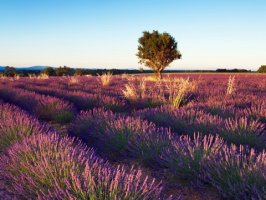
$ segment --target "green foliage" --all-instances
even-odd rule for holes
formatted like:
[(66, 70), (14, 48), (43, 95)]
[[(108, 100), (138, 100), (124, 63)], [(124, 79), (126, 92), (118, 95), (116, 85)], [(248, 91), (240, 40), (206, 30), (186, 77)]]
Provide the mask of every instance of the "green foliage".
[(80, 76), (85, 75), (85, 70), (81, 69), (76, 69), (75, 72), (74, 76), (75, 75), (76, 76)]
[(54, 116), (54, 121), (56, 121), (58, 123), (63, 124), (68, 123), (73, 119), (74, 115), (72, 112), (68, 111), (61, 111)]
[(262, 65), (258, 70), (259, 73), (266, 73), (266, 65)]
[(161, 34), (157, 31), (154, 31), (151, 33), (147, 31), (143, 31), (143, 36), (139, 38), (138, 42), (139, 42), (137, 57), (139, 58), (139, 62), (154, 70), (161, 79), (161, 71), (162, 71), (173, 61), (181, 58), (181, 54), (178, 50), (177, 47), (177, 43), (173, 37), (169, 34), (165, 32)]
[(17, 72), (15, 68), (13, 67), (11, 67), (7, 66), (4, 71), (4, 75), (8, 77), (13, 77), (18, 74), (17, 73)]
[(59, 76), (69, 76), (74, 74), (75, 72), (75, 70), (70, 68), (66, 66), (62, 67), (60, 65), (60, 67), (56, 69), (56, 75)]
[(55, 76), (56, 74), (56, 73), (55, 69), (51, 67), (48, 67), (42, 71), (42, 73), (47, 75), (50, 76)]

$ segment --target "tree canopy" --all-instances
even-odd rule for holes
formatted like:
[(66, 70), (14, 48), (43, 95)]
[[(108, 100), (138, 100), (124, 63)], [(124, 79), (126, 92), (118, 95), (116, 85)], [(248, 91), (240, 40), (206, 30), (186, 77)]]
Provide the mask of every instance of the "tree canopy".
[(266, 73), (266, 65), (262, 65), (258, 70), (259, 73)]
[(179, 50), (177, 48), (177, 43), (173, 37), (169, 34), (165, 32), (163, 33), (159, 33), (158, 31), (154, 31), (151, 33), (147, 31), (143, 31), (143, 36), (139, 38), (138, 42), (139, 42), (137, 57), (139, 58), (139, 62), (152, 69), (156, 72), (159, 78), (161, 78), (161, 72), (172, 62), (177, 59), (181, 59), (181, 54)]

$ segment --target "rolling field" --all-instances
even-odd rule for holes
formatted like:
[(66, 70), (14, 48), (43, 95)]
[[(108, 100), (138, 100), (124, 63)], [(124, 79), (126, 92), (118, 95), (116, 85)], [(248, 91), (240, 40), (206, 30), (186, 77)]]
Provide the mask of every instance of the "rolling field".
[(164, 75), (162, 80), (156, 80), (150, 75), (119, 75), (104, 74), (100, 76), (50, 77), (45, 76), (24, 78), (0, 78), (0, 199), (106, 199), (110, 200), (127, 199), (240, 199), (266, 199), (266, 76), (257, 74), (184, 74)]

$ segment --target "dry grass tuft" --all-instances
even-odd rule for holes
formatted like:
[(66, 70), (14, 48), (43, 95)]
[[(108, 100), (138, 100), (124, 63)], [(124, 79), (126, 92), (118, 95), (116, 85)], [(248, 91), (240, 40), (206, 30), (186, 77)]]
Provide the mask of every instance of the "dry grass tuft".
[(168, 98), (169, 103), (175, 107), (180, 107), (180, 105), (186, 93), (191, 90), (191, 88), (195, 87), (196, 86), (192, 85), (189, 78), (185, 79), (181, 78), (179, 79), (173, 79), (171, 82), (169, 78), (168, 80), (170, 81), (166, 82), (165, 82), (167, 90), (168, 90), (169, 97)]
[(34, 79), (37, 78), (36, 74), (30, 74), (28, 75), (30, 79)]
[(132, 83), (129, 83), (125, 85), (125, 89), (122, 90), (122, 92), (125, 98), (129, 100), (136, 100), (138, 96), (136, 92), (136, 88), (135, 87)]
[(101, 75), (100, 76), (99, 73), (97, 77), (99, 82), (102, 86), (106, 86), (110, 85), (112, 78), (112, 73), (110, 72), (106, 72), (108, 73), (104, 73)]
[(226, 95), (227, 93), (227, 95), (231, 95), (235, 90), (235, 76), (230, 76), (228, 80), (227, 89)]
[(14, 80), (19, 80), (20, 79), (20, 75), (18, 74), (17, 73), (14, 77)]
[(4, 74), (0, 74), (0, 79), (4, 79), (3, 80), (7, 78)]
[(140, 78), (142, 79), (137, 80), (136, 84), (130, 81), (125, 86), (125, 88), (122, 92), (125, 98), (129, 100), (133, 100), (142, 99), (146, 97), (146, 82), (144, 78)]
[(41, 75), (37, 76), (37, 79), (49, 79), (49, 75), (45, 74), (39, 74)]
[(68, 85), (74, 85), (79, 83), (79, 80), (77, 76), (73, 76), (69, 78)]

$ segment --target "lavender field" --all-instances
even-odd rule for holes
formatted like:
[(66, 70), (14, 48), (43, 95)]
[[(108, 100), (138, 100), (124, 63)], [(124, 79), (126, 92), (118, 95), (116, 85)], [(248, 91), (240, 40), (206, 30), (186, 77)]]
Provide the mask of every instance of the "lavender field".
[(31, 77), (0, 78), (0, 199), (99, 199), (114, 200), (125, 199), (129, 200), (152, 199), (255, 199), (262, 200), (266, 198), (266, 76), (262, 74), (221, 74), (215, 73), (205, 74), (182, 73), (178, 74), (164, 74), (162, 80), (157, 80), (151, 75), (118, 75), (106, 74), (94, 76), (49, 77), (47, 76)]

